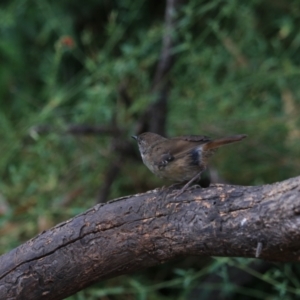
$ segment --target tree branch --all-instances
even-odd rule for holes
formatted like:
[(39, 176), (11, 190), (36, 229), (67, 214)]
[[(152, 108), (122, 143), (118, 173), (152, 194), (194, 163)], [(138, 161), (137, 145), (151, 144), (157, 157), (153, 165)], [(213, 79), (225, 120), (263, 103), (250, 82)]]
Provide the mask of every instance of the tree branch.
[(104, 203), (107, 201), (110, 191), (112, 185), (114, 181), (119, 174), (122, 164), (122, 163), (125, 159), (125, 156), (120, 151), (117, 158), (112, 160), (112, 161), (106, 171), (103, 182), (100, 189), (98, 194), (97, 201), (99, 203)]
[(159, 59), (153, 80), (151, 92), (156, 94), (157, 99), (145, 112), (141, 117), (137, 125), (136, 133), (141, 133), (147, 131), (154, 132), (165, 136), (165, 128), (167, 112), (167, 105), (170, 86), (170, 82), (167, 77), (174, 63), (174, 54), (172, 51), (176, 41), (176, 31), (178, 10), (182, 1), (178, 0), (167, 0), (166, 2), (164, 28), (164, 32), (162, 42), (162, 47)]
[(157, 265), (180, 256), (198, 255), (203, 256), (223, 256), (256, 257), (259, 247), (259, 257), (266, 260), (286, 262), (291, 261), (300, 261), (300, 176), (271, 185), (248, 187), (217, 184), (206, 189), (196, 188), (187, 191), (174, 200), (170, 189), (158, 189), (141, 194), (121, 198), (109, 203), (97, 205), (88, 211), (54, 227), (6, 254), (0, 257), (0, 299), (62, 299), (88, 286), (93, 282)]
[(34, 126), (30, 129), (29, 133), (31, 137), (32, 136), (43, 134), (47, 134), (53, 132), (57, 132), (62, 134), (83, 135), (118, 135), (122, 134), (122, 131), (114, 126), (95, 126), (87, 124), (71, 124), (66, 126), (66, 128), (62, 129), (54, 128), (53, 126), (49, 125), (42, 125)]
[(162, 48), (159, 61), (157, 67), (153, 82), (153, 90), (156, 90), (159, 85), (161, 85), (164, 78), (172, 67), (173, 59), (172, 47), (174, 46), (174, 40), (176, 29), (176, 21), (177, 9), (180, 3), (180, 0), (166, 0), (165, 18), (164, 33), (162, 43)]

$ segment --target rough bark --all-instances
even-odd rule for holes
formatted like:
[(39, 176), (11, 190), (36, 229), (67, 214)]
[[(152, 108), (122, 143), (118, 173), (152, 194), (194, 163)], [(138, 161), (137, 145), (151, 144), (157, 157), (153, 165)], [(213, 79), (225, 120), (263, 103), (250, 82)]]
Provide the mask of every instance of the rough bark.
[(202, 256), (220, 256), (259, 257), (266, 260), (286, 262), (300, 260), (300, 176), (282, 182), (270, 185), (249, 187), (226, 185), (214, 185), (206, 189), (196, 188), (187, 191), (176, 199), (171, 194), (171, 189), (158, 189), (142, 194), (125, 197), (106, 204), (99, 204), (87, 211), (43, 233), (8, 253), (0, 257), (0, 299), (62, 299), (101, 279), (112, 277), (159, 264), (179, 256), (197, 255)]

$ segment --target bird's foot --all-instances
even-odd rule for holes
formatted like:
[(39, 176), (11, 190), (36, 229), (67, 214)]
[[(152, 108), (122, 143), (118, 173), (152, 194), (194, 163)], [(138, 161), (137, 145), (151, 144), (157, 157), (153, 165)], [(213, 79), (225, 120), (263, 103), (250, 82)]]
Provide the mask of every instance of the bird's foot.
[[(171, 196), (175, 197), (173, 198), (175, 199), (181, 195), (183, 193), (191, 188), (199, 187), (199, 185), (197, 185), (191, 186), (192, 183), (198, 179), (203, 171), (200, 172), (189, 181), (178, 191), (171, 193), (170, 197)], [(175, 186), (179, 184), (174, 184), (176, 185), (172, 185), (170, 188)]]
[(180, 190), (177, 190), (171, 193), (170, 196), (174, 197), (174, 199), (175, 199), (185, 192), (188, 191), (198, 188), (201, 188), (201, 186), (197, 184), (190, 186), (186, 186), (182, 187)]

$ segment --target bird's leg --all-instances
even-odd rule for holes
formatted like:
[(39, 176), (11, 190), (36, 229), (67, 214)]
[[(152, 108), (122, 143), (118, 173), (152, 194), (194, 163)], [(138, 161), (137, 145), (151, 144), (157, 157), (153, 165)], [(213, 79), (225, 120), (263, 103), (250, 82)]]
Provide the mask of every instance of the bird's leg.
[(169, 186), (168, 189), (172, 189), (178, 186), (181, 186), (182, 184), (180, 181), (179, 183), (175, 183)]
[(176, 198), (180, 195), (185, 191), (186, 191), (189, 186), (196, 180), (199, 178), (200, 178), (200, 177), (202, 173), (203, 172), (207, 169), (206, 168), (204, 169), (197, 174), (182, 187), (179, 191), (175, 192), (175, 196), (174, 194), (175, 198)]

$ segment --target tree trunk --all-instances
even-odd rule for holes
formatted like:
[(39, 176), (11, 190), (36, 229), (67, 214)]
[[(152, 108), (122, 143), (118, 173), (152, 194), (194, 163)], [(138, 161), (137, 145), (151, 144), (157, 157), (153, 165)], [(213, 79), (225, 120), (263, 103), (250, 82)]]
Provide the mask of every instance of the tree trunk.
[(180, 256), (198, 255), (203, 256), (223, 256), (258, 257), (267, 260), (287, 262), (300, 260), (300, 176), (276, 184), (261, 186), (248, 187), (217, 184), (205, 189), (197, 188), (190, 189), (175, 199), (168, 188), (158, 189), (141, 194), (121, 198), (106, 204), (99, 204), (85, 212), (40, 234), (36, 237), (8, 253), (0, 257), (0, 299), (62, 299), (71, 295), (97, 281), (160, 264)]

